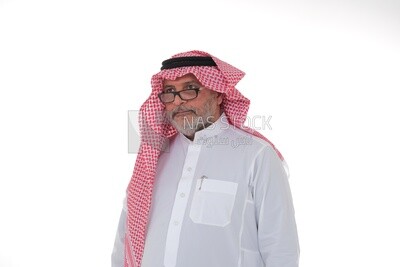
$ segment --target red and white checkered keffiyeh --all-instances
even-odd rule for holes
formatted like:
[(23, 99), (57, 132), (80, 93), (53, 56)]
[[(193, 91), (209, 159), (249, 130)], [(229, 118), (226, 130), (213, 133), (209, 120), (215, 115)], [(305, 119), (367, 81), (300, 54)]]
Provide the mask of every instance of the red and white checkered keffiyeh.
[[(162, 104), (158, 98), (158, 93), (162, 91), (163, 81), (165, 79), (172, 80), (190, 73), (195, 75), (202, 85), (210, 89), (224, 94), (222, 106), (228, 120), (231, 124), (267, 141), (273, 146), (273, 144), (258, 132), (248, 127), (243, 126), (249, 109), (250, 101), (239, 92), (235, 87), (238, 82), (242, 79), (245, 73), (229, 64), (207, 53), (200, 51), (191, 51), (183, 53), (177, 54), (171, 58), (193, 56), (212, 57), (217, 66), (192, 66), (169, 69), (165, 69), (154, 75), (151, 80), (152, 90), (151, 94), (141, 107), (139, 117), (141, 136), (141, 142), (132, 177), (127, 189), (127, 224), (125, 240), (125, 267), (140, 267), (143, 254), (152, 195), (152, 191), (156, 172), (157, 161), (161, 151), (167, 149), (168, 139), (177, 133), (175, 129), (163, 119), (164, 104)], [(282, 155), (275, 149), (279, 156), (283, 159)]]

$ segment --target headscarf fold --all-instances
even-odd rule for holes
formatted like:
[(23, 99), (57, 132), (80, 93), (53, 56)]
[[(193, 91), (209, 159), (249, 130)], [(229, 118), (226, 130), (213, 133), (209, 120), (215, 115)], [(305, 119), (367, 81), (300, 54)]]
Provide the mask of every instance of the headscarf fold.
[(230, 124), (267, 141), (276, 151), (279, 156), (283, 161), (282, 156), (270, 141), (256, 131), (243, 125), (251, 102), (234, 87), (244, 77), (245, 73), (233, 66), (203, 51), (195, 50), (174, 55), (172, 58), (185, 57), (212, 57), (217, 66), (187, 66), (162, 70), (153, 76), (151, 80), (152, 91), (149, 97), (140, 108), (139, 118), (141, 141), (132, 177), (127, 189), (127, 215), (125, 243), (125, 267), (140, 267), (144, 250), (144, 246), (154, 183), (158, 158), (161, 152), (168, 149), (168, 140), (177, 133), (176, 129), (166, 121), (164, 114), (164, 105), (158, 98), (158, 94), (162, 91), (164, 79), (173, 80), (190, 73), (196, 76), (200, 83), (207, 88), (224, 94), (222, 108)]

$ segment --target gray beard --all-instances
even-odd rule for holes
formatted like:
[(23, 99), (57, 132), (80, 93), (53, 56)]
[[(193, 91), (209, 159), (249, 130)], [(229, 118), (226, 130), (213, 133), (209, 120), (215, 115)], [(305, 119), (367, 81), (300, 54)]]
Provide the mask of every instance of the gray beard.
[(213, 115), (216, 112), (217, 106), (212, 107), (215, 103), (208, 101), (205, 106), (206, 113), (202, 116), (198, 116), (195, 110), (192, 110), (193, 114), (192, 119), (188, 119), (184, 116), (183, 124), (177, 123), (173, 118), (175, 112), (170, 112), (166, 113), (166, 118), (175, 129), (179, 132), (193, 140), (193, 137), (196, 132), (208, 127), (209, 126), (214, 123), (217, 118)]
[(203, 117), (199, 116), (194, 117), (190, 120), (185, 117), (182, 125), (173, 120), (172, 119), (171, 123), (175, 129), (184, 135), (190, 137), (194, 136), (195, 133), (211, 125), (215, 120), (214, 116), (208, 115), (210, 116), (204, 116), (205, 118), (204, 120)]

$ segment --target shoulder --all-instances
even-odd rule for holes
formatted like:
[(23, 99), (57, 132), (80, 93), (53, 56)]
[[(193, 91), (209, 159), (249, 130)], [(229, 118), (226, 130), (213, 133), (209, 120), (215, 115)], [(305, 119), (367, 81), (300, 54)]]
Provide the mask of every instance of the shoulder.
[[(242, 151), (248, 151), (247, 155), (251, 154), (251, 157), (254, 161), (260, 163), (254, 165), (264, 165), (266, 166), (272, 164), (280, 168), (284, 169), (287, 176), (289, 177), (289, 170), (288, 166), (286, 162), (283, 158), (280, 153), (273, 144), (273, 143), (259, 133), (255, 131), (251, 133), (245, 130), (231, 125), (228, 133), (231, 137), (232, 141), (235, 142), (238, 147), (240, 146), (243, 147)], [(265, 163), (268, 162), (268, 164)]]
[(259, 133), (255, 131), (252, 133), (244, 129), (240, 128), (230, 125), (227, 131), (227, 135), (228, 134), (232, 142), (238, 146), (245, 145), (249, 149), (253, 150), (257, 154), (262, 152), (266, 153), (270, 153), (277, 154), (274, 145)]

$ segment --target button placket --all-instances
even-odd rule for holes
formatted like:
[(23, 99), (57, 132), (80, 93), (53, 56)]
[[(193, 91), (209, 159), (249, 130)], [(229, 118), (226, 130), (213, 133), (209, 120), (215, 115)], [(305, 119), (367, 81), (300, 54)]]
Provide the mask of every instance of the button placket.
[(164, 261), (164, 265), (167, 267), (176, 265), (176, 261), (178, 252), (180, 235), (183, 222), (188, 202), (188, 197), (190, 193), (192, 187), (194, 172), (200, 152), (201, 146), (195, 144), (191, 144), (188, 148), (181, 178), (179, 182), (171, 215), (171, 219), (169, 225), (167, 234), (165, 252)]

